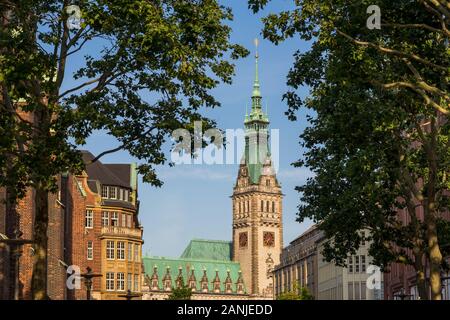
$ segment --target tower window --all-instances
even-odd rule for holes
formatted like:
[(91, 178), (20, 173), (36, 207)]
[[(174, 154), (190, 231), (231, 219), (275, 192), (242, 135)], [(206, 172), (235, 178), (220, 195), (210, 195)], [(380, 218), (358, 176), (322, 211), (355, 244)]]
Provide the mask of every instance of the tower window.
[(268, 178), (266, 181), (266, 186), (270, 186), (270, 181)]
[(274, 214), (275, 210), (275, 203), (276, 202), (272, 201), (272, 211)]
[(264, 202), (265, 201), (261, 200), (261, 211), (264, 211)]
[(266, 204), (266, 212), (269, 212), (269, 201), (267, 201)]

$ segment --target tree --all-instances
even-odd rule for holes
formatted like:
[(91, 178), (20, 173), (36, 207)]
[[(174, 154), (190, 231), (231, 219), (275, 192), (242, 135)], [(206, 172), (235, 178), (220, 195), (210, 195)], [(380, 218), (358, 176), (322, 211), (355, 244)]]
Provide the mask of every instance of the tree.
[(118, 140), (120, 145), (97, 156), (94, 161), (107, 154), (120, 150), (127, 150), (130, 155), (143, 161), (138, 170), (145, 181), (157, 186), (162, 184), (155, 174), (154, 167), (167, 161), (161, 147), (175, 128), (191, 128), (194, 120), (203, 121), (205, 127), (213, 126), (215, 122), (201, 115), (202, 107), (212, 108), (220, 105), (209, 92), (221, 82), (230, 83), (235, 67), (230, 61), (247, 55), (245, 48), (229, 42), (230, 29), (225, 22), (232, 19), (231, 9), (218, 5), (217, 0), (176, 0), (78, 1), (75, 7), (68, 0), (36, 1), (32, 0), (14, 1), (4, 0), (0, 5), (2, 27), (0, 31), (0, 124), (0, 186), (8, 187), (9, 201), (14, 202), (23, 197), (27, 188), (33, 188), (35, 207), (34, 239), (35, 258), (32, 282), (33, 299), (46, 299), (47, 232), (48, 218), (48, 194), (57, 190), (57, 175), (63, 172), (79, 173), (84, 167), (77, 145), (82, 145), (94, 131), (103, 130)]
[(191, 300), (192, 293), (192, 289), (190, 288), (181, 281), (181, 285), (180, 286), (176, 288), (172, 288), (172, 291), (170, 295), (168, 296), (168, 300)]
[[(301, 106), (313, 110), (314, 116), (308, 117), (310, 125), (301, 136), (306, 151), (303, 158), (293, 165), (309, 167), (315, 175), (297, 189), (301, 194), (298, 221), (310, 218), (319, 223), (329, 240), (323, 253), (327, 259), (345, 266), (347, 255), (355, 253), (363, 240), (360, 230), (369, 229), (371, 243), (369, 252), (374, 258), (374, 262), (386, 270), (391, 262), (397, 262), (412, 266), (416, 270), (419, 293), (422, 299), (427, 299), (429, 285), (432, 299), (441, 299), (441, 285), (440, 272), (446, 265), (442, 257), (449, 254), (448, 234), (449, 222), (444, 218), (449, 206), (450, 126), (448, 119), (450, 109), (449, 80), (450, 54), (448, 47), (449, 36), (450, 2), (443, 0), (389, 1), (349, 1), (304, 0), (295, 2), (294, 10), (269, 15), (265, 19), (264, 36), (275, 43), (297, 35), (311, 43), (311, 49), (304, 53), (296, 52), (294, 65), (288, 76), (288, 85), (293, 88), (283, 96), (288, 105), (287, 116), (296, 121), (296, 112)], [(373, 4), (381, 9), (381, 29), (369, 28), (367, 22), (373, 22)], [(294, 91), (303, 85), (310, 86), (310, 96), (302, 100)], [(267, 0), (250, 0), (249, 5), (257, 11), (267, 4)], [(404, 210), (408, 218), (401, 221), (397, 210)], [(426, 264), (430, 270), (429, 283), (426, 278)]]
[(307, 287), (303, 287), (299, 288), (298, 284), (294, 282), (293, 288), (292, 290), (285, 292), (282, 293), (275, 298), (278, 300), (314, 300), (313, 296), (309, 291)]

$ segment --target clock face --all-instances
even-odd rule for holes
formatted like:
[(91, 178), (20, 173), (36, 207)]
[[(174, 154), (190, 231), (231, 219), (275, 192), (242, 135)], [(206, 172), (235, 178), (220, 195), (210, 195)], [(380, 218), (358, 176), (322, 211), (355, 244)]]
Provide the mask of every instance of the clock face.
[(263, 235), (263, 242), (264, 246), (268, 246), (270, 247), (274, 246), (274, 233), (272, 232), (264, 232)]
[(248, 243), (248, 236), (247, 232), (243, 232), (239, 233), (239, 246), (242, 247), (246, 247)]

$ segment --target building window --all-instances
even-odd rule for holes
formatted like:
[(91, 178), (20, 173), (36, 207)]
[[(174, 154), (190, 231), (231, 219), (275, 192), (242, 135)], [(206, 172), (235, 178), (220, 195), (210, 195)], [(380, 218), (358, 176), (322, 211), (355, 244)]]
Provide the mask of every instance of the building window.
[(109, 190), (108, 186), (102, 186), (102, 197), (104, 198), (108, 198), (108, 188)]
[(124, 227), (126, 227), (126, 224), (127, 220), (126, 222), (127, 216), (127, 214), (123, 213), (122, 214), (122, 222), (121, 226)]
[(275, 203), (276, 202), (272, 201), (272, 211), (274, 214), (275, 210)]
[(348, 285), (348, 300), (352, 300), (354, 299), (353, 296), (353, 282), (349, 282)]
[(115, 187), (110, 187), (109, 190), (109, 198), (112, 199), (117, 199), (117, 188)]
[(360, 283), (361, 289), (361, 300), (366, 300), (366, 281), (365, 283), (364, 281)]
[(139, 262), (140, 261), (139, 256), (139, 246), (140, 245), (136, 244), (134, 246), (134, 258), (135, 262)]
[(264, 202), (265, 201), (261, 200), (261, 211), (264, 211)]
[(128, 261), (133, 261), (133, 245), (132, 243), (128, 243)]
[(85, 219), (85, 227), (88, 228), (93, 228), (93, 211), (91, 210), (86, 210)]
[(111, 272), (107, 272), (106, 275), (106, 290), (109, 291), (114, 291), (114, 279), (115, 281), (114, 273)]
[(134, 291), (138, 292), (139, 290), (139, 276), (140, 275), (136, 274), (134, 276)]
[(102, 226), (109, 226), (109, 212), (107, 211), (103, 211), (102, 214)]
[(126, 201), (130, 201), (129, 196), (129, 191), (125, 189), (124, 192), (124, 199), (122, 200)]
[(124, 190), (123, 189), (119, 189), (119, 200), (124, 200), (123, 195)]
[(87, 244), (87, 259), (89, 260), (93, 260), (93, 243), (92, 241), (88, 241)]
[(269, 201), (266, 201), (266, 212), (269, 212)]
[(128, 273), (127, 276), (127, 290), (133, 291), (134, 290), (132, 286), (133, 285), (133, 281), (132, 276), (134, 276), (130, 273)]
[(112, 212), (111, 221), (111, 225), (114, 226), (118, 226), (118, 213), (116, 212)]
[(268, 186), (270, 186), (270, 181), (268, 178), (266, 181), (266, 186), (270, 187)]
[(349, 273), (353, 273), (353, 258), (351, 255), (348, 259), (348, 271)]
[(121, 241), (118, 241), (117, 244), (117, 259), (120, 260), (125, 260), (125, 242)]
[(109, 260), (113, 260), (115, 256), (115, 242), (113, 241), (107, 241), (106, 256), (107, 259)]
[(355, 273), (359, 273), (360, 271), (360, 265), (359, 256), (355, 256)]
[(118, 274), (117, 272), (117, 291), (125, 291), (125, 281), (124, 274), (123, 272), (119, 272)]
[(360, 284), (359, 282), (355, 282), (354, 284), (354, 288), (355, 300), (359, 300), (361, 299), (360, 294)]
[(127, 227), (130, 228), (132, 227), (132, 215), (128, 214), (130, 215), (127, 215)]
[(361, 255), (360, 260), (361, 258), (361, 272), (364, 273), (366, 272), (366, 259), (365, 255)]

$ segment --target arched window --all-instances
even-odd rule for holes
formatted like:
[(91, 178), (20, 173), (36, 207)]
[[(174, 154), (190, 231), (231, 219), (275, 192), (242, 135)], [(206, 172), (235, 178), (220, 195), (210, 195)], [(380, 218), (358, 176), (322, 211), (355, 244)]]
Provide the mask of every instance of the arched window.
[(274, 214), (275, 210), (275, 203), (276, 202), (272, 201), (272, 211)]

